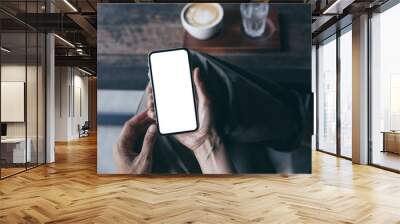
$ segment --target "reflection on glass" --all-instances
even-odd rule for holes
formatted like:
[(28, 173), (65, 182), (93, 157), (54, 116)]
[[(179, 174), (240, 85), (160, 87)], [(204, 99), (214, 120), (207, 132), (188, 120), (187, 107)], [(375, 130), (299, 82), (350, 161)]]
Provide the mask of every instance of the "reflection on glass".
[(37, 138), (38, 156), (37, 155), (38, 164), (42, 164), (45, 163), (45, 61), (46, 57), (45, 48), (45, 35), (39, 32), (38, 39), (39, 37), (38, 44), (38, 75), (37, 80), (38, 84), (37, 88), (38, 92), (38, 113), (38, 134)]
[(321, 150), (333, 153), (336, 153), (336, 41), (335, 39), (327, 43), (319, 46), (318, 51), (318, 102), (319, 107), (318, 110), (319, 119), (318, 126), (318, 148)]
[(24, 32), (17, 32), (13, 33), (1, 33), (1, 41), (2, 47), (9, 49), (9, 52), (1, 51), (1, 116), (1, 122), (6, 125), (7, 133), (2, 137), (1, 144), (1, 154), (2, 178), (25, 170), (26, 161), (30, 159), (30, 150), (27, 151), (26, 136), (25, 104), (26, 76), (26, 48), (25, 40), (26, 36)]
[(340, 96), (340, 117), (341, 125), (340, 123), (341, 131), (341, 155), (347, 157), (352, 158), (352, 34), (351, 30), (343, 34), (340, 38)]
[(390, 130), (392, 131), (396, 131), (400, 130), (400, 99), (399, 101), (400, 93), (400, 72), (398, 73), (399, 74), (395, 73), (390, 74), (390, 118), (389, 116), (390, 122)]
[(27, 164), (28, 168), (33, 167), (37, 165), (37, 120), (37, 83), (38, 69), (37, 64), (38, 60), (37, 51), (37, 45), (38, 37), (36, 32), (27, 32), (27, 44), (28, 42), (27, 51), (28, 55), (27, 68), (27, 83), (26, 81), (27, 89), (27, 109), (27, 142), (29, 145), (31, 153), (30, 154), (30, 160)]
[(400, 107), (399, 103), (400, 95), (400, 64), (398, 60), (398, 52), (400, 52), (400, 34), (397, 29), (393, 29), (393, 27), (398, 27), (398, 21), (400, 21), (400, 4), (399, 4), (380, 14), (377, 14), (372, 17), (372, 52), (371, 97), (371, 119), (372, 123), (371, 127), (372, 139), (372, 163), (393, 169), (400, 170), (400, 132)]
[[(0, 146), (0, 177), (3, 178), (43, 163), (45, 162), (45, 60), (46, 56), (45, 49), (45, 35), (24, 25), (16, 25), (20, 23), (15, 23), (12, 30), (0, 29), (1, 39), (0, 43), (2, 48), (0, 61), (1, 69), (1, 87), (1, 104), (0, 108), (1, 114), (2, 138)], [(29, 13), (45, 13), (45, 0), (36, 1), (13, 1), (5, 2), (1, 1), (0, 6), (12, 10), (21, 15), (26, 12)], [(12, 20), (14, 19), (0, 12), (0, 17), (4, 20)]]

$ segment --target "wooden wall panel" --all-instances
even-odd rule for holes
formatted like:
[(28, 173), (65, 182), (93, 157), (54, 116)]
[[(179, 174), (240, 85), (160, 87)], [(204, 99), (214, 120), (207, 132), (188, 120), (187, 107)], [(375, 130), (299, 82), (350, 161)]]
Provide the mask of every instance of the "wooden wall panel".
[(90, 77), (88, 80), (88, 89), (89, 97), (88, 95), (89, 111), (89, 121), (91, 126), (91, 130), (89, 131), (96, 132), (97, 130), (97, 78), (95, 77)]

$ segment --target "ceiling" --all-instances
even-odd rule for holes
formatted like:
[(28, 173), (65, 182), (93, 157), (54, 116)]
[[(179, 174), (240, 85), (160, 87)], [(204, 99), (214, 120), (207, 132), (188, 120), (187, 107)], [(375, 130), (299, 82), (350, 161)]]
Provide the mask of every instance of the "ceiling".
[(312, 27), (312, 31), (313, 43), (315, 44), (328, 37), (335, 33), (339, 30), (351, 24), (353, 18), (358, 16), (369, 11), (372, 11), (391, 0), (310, 0), (306, 2), (311, 4), (313, 9)]
[[(99, 1), (93, 0), (47, 0), (47, 5), (45, 0), (0, 0), (0, 21), (2, 33), (2, 45), (13, 50), (6, 55), (8, 60), (22, 58), (26, 55), (28, 59), (34, 56), (37, 49), (33, 44), (31, 39), (36, 36), (36, 33), (53, 32), (57, 35), (55, 39), (55, 43), (56, 65), (78, 66), (96, 73), (96, 29), (97, 25), (96, 12), (96, 6)], [(28, 46), (26, 51), (25, 34), (26, 30), (28, 32), (27, 36)], [(33, 31), (35, 35), (28, 34)]]

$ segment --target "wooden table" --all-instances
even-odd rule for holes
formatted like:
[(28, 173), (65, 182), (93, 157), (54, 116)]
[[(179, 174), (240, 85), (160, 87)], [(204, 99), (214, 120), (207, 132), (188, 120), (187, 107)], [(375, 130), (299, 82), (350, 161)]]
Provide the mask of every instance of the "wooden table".
[(281, 47), (278, 15), (276, 11), (272, 10), (269, 12), (266, 22), (266, 28), (264, 34), (256, 38), (249, 37), (245, 33), (242, 26), (242, 20), (239, 7), (224, 7), (223, 29), (212, 38), (205, 40), (200, 40), (193, 37), (186, 31), (184, 35), (183, 46), (187, 48), (202, 52), (210, 53), (229, 52), (250, 52), (257, 51), (261, 52), (270, 51), (278, 51)]
[(383, 148), (382, 152), (390, 152), (398, 154), (400, 154), (400, 131), (385, 131), (380, 133), (383, 133)]
[[(98, 6), (101, 12), (98, 16), (98, 90), (126, 90), (143, 91), (148, 83), (147, 68), (147, 53), (152, 50), (182, 47), (185, 33), (180, 20), (180, 13), (185, 4), (174, 4), (140, 4), (140, 6), (132, 4), (115, 4), (111, 7), (105, 4)], [(299, 85), (298, 89), (311, 89), (311, 22), (310, 6), (306, 4), (270, 4), (270, 12), (275, 12), (279, 25), (279, 50), (227, 52), (223, 53), (216, 52), (210, 53), (229, 63), (234, 64), (256, 74), (268, 71), (268, 78), (281, 84), (291, 86)], [(239, 4), (223, 3), (224, 11), (235, 10), (240, 21)], [(100, 116), (99, 123), (103, 122)]]

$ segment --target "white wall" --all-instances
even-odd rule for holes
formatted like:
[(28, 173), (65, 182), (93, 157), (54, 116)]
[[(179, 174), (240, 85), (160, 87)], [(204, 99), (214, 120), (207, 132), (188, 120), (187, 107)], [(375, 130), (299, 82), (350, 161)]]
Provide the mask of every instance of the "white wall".
[(25, 82), (3, 82), (2, 80), (1, 85), (1, 122), (24, 122), (25, 93)]
[[(30, 76), (32, 74), (36, 74), (36, 67), (32, 66), (28, 66), (15, 64), (7, 64), (1, 66), (1, 82), (26, 82), (25, 77), (26, 79), (26, 72), (28, 72), (28, 80), (30, 86), (36, 85), (36, 80), (32, 80)], [(36, 88), (27, 88), (27, 104), (32, 108), (27, 108), (28, 128), (28, 138), (31, 131), (29, 130), (36, 130), (36, 120), (37, 118), (36, 113), (32, 113), (32, 111), (36, 111)], [(7, 133), (8, 137), (25, 137), (25, 130), (26, 122), (7, 122)], [(6, 110), (6, 108), (1, 108), (1, 110)]]
[(78, 125), (83, 125), (88, 119), (88, 78), (81, 72), (75, 68), (69, 67), (56, 67), (56, 76), (55, 105), (55, 141), (67, 141), (79, 138)]
[[(32, 161), (35, 162), (37, 158), (39, 163), (43, 163), (45, 158), (45, 141), (44, 137), (45, 133), (44, 126), (45, 126), (44, 113), (44, 101), (45, 97), (44, 82), (44, 76), (41, 66), (37, 67), (37, 66), (13, 63), (14, 64), (3, 64), (1, 67), (1, 82), (24, 82), (26, 87), (26, 107), (24, 101), (20, 113), (26, 113), (26, 120), (19, 122), (7, 122), (7, 138), (24, 138), (25, 134), (29, 140), (30, 147), (32, 152)], [(4, 112), (4, 110), (13, 110), (4, 106), (0, 109)], [(7, 98), (8, 95), (2, 95), (2, 98)], [(15, 114), (18, 111), (7, 111)]]
[[(10, 64), (6, 65), (2, 65), (1, 68), (1, 80), (2, 82), (15, 81), (22, 82), (26, 82), (25, 77), (26, 73), (26, 69), (25, 64), (23, 65), (13, 64)], [(7, 133), (8, 137), (25, 137), (25, 123), (23, 122), (10, 122), (12, 123), (7, 123)], [(32, 67), (28, 67), (28, 71), (32, 69)], [(1, 110), (5, 110), (7, 108), (1, 108)]]
[[(74, 106), (75, 112), (75, 116), (73, 120), (72, 121), (72, 135), (76, 137), (78, 137), (78, 130), (77, 128), (78, 124), (83, 125), (85, 121), (88, 121), (88, 105), (89, 107), (88, 98), (88, 77), (86, 76), (81, 76), (84, 74), (75, 69), (74, 81), (73, 85), (75, 86), (74, 91), (75, 108)], [(80, 99), (76, 97), (80, 95)], [(80, 105), (79, 104), (78, 100), (80, 100)], [(79, 72), (77, 76), (77, 71)], [(78, 110), (81, 109), (81, 112)], [(81, 107), (80, 109), (79, 106)]]
[[(1, 68), (1, 81), (16, 81), (25, 82), (26, 69), (25, 64), (23, 65), (13, 64), (10, 64), (6, 65), (2, 65)], [(7, 137), (13, 138), (13, 137), (17, 138), (21, 138), (25, 137), (25, 126), (26, 128), (25, 122), (9, 122), (11, 123), (7, 123)], [(1, 110), (5, 110), (7, 108), (1, 108)], [(30, 70), (29, 66), (27, 70)]]
[(68, 112), (69, 104), (69, 98), (68, 93), (69, 91), (70, 77), (68, 74), (68, 67), (56, 67), (55, 70), (55, 141), (68, 141), (68, 124), (69, 110)]

